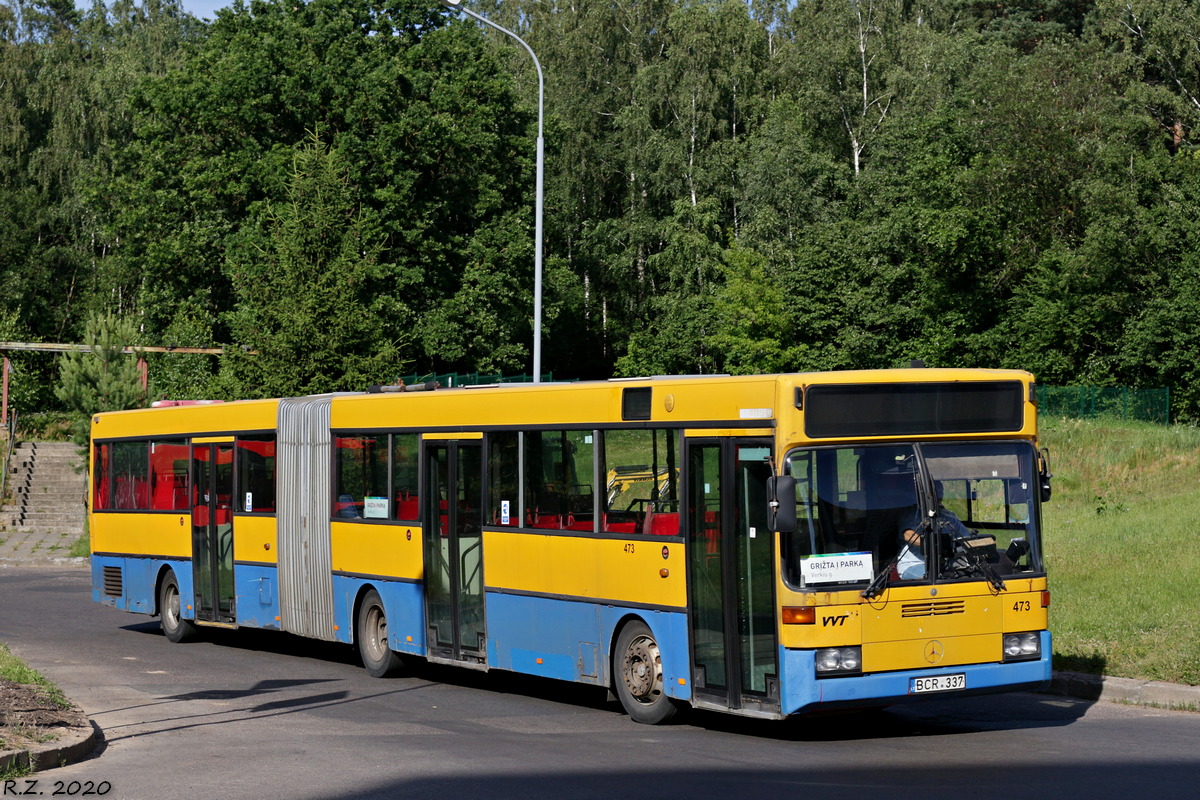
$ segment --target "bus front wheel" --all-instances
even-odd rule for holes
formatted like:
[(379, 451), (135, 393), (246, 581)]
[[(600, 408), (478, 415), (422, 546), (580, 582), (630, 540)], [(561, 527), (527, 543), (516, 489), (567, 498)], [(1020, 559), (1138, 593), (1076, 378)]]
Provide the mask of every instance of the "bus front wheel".
[(381, 598), (373, 588), (363, 598), (359, 611), (357, 625), (357, 638), (359, 653), (368, 674), (374, 677), (385, 677), (398, 669), (401, 664), (400, 656), (390, 649), (385, 610)]
[(664, 692), (661, 652), (649, 627), (640, 621), (633, 621), (625, 625), (617, 639), (614, 660), (614, 681), (616, 694), (625, 710), (634, 721), (645, 724), (658, 724), (666, 722), (676, 714), (677, 706)]
[(173, 572), (168, 572), (164, 578), (159, 591), (159, 608), (161, 628), (166, 638), (173, 643), (185, 642), (194, 638), (196, 633), (196, 627), (194, 623), (183, 618), (181, 614), (181, 601), (178, 580)]

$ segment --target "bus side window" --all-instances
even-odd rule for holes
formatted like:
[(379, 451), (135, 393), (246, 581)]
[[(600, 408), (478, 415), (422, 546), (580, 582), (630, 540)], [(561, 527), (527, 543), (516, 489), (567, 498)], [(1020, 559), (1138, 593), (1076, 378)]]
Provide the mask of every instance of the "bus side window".
[(593, 465), (594, 431), (533, 431), (525, 433), (525, 463), (524, 484), (526, 523), (529, 527), (565, 530), (593, 530), (594, 487)]
[(335, 454), (334, 498), (333, 518), (387, 518), (388, 493), (387, 488), (388, 458), (388, 436), (384, 434), (336, 436), (334, 440)]
[(236, 493), (236, 509), (243, 512), (274, 513), (276, 499), (275, 474), (275, 436), (263, 436), (261, 437), (239, 437), (237, 441), (237, 471), (238, 489)]
[(150, 509), (155, 510), (185, 510), (188, 506), (188, 479), (190, 450), (185, 441), (157, 441), (150, 444)]
[(675, 462), (676, 435), (674, 431), (666, 429), (605, 430), (602, 465), (605, 482), (605, 497), (601, 530), (616, 533), (642, 533), (660, 535), (677, 535), (679, 531), (678, 487), (679, 471)]
[(517, 433), (509, 431), (488, 434), (487, 494), (488, 500), (487, 516), (485, 520), (488, 524), (502, 526), (519, 526), (521, 522), (518, 507), (518, 486), (519, 480), (518, 467), (519, 437)]
[(413, 432), (392, 435), (391, 462), (393, 509), (392, 519), (416, 522), (419, 518), (419, 477), (418, 466), (419, 448), (418, 435)]
[(123, 510), (149, 510), (149, 442), (120, 442), (112, 444), (112, 466), (114, 497), (113, 508)]

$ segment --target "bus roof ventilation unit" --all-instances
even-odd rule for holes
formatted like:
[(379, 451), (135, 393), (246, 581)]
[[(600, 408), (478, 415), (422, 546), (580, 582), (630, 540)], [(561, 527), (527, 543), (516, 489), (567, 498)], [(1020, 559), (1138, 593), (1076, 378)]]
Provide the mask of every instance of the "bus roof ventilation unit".
[(442, 387), (439, 382), (431, 380), (423, 383), (407, 384), (402, 381), (392, 385), (373, 385), (368, 387), (367, 393), (399, 393), (423, 391), (433, 391)]

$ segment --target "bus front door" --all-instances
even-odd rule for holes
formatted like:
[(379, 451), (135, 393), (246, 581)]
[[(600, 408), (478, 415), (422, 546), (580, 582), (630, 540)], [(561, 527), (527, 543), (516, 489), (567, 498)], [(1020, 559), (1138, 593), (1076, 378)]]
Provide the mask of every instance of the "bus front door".
[(424, 559), (428, 657), (434, 661), (452, 661), (466, 666), (486, 664), (486, 630), (484, 609), (482, 535), (482, 455), (480, 441), (434, 441), (425, 442), (425, 485), (420, 495), (427, 500), (424, 515)]
[(779, 708), (776, 625), (775, 621), (773, 537), (767, 526), (766, 480), (771, 474), (769, 441), (714, 439), (688, 441), (688, 538), (691, 575), (691, 628), (694, 699), (697, 705), (711, 708), (759, 710), (769, 714)]
[(234, 445), (231, 438), (227, 443), (192, 443), (192, 472), (193, 476), (192, 519), (193, 566), (195, 618), (200, 621), (232, 625), (236, 615), (233, 572), (233, 482)]

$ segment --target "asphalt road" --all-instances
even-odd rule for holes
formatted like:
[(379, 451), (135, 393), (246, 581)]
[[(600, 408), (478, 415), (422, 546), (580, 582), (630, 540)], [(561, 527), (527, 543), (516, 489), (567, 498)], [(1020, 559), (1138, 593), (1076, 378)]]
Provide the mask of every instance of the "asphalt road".
[(632, 723), (601, 690), (502, 674), (420, 666), (402, 678), (369, 679), (348, 647), (253, 631), (217, 632), (195, 644), (170, 645), (159, 633), (157, 621), (91, 604), (86, 571), (42, 568), (0, 569), (0, 640), (61, 686), (103, 731), (104, 747), (93, 759), (34, 775), (45, 796), (60, 787), (109, 785), (108, 798), (150, 799), (463, 797), (500, 798), (689, 798), (772, 797), (871, 798), (911, 797), (1196, 798), (1200, 790), (1200, 714), (1155, 710), (1029, 694), (950, 700), (867, 713), (768, 723), (694, 712), (681, 724), (655, 728)]

